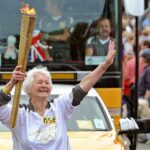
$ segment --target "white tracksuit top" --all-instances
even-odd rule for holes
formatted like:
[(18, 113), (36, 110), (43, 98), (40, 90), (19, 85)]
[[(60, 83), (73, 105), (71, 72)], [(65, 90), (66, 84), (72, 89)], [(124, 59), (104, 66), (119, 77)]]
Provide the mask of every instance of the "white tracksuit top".
[[(71, 150), (68, 140), (66, 124), (66, 119), (70, 118), (74, 108), (72, 104), (72, 93), (71, 93), (64, 95), (57, 97), (52, 103), (48, 103), (50, 107), (47, 108), (45, 112), (44, 117), (42, 117), (37, 113), (30, 109), (26, 107), (19, 108), (17, 123), (15, 128), (11, 129), (13, 141), (13, 150), (39, 150), (37, 149), (44, 150)], [(9, 104), (7, 104), (0, 107), (0, 121), (9, 128), (9, 123), (11, 112), (11, 108), (13, 107)]]

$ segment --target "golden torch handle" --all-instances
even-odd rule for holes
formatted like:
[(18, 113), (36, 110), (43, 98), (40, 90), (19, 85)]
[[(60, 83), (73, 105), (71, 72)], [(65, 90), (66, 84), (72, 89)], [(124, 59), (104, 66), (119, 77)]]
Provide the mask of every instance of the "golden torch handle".
[[(21, 24), (20, 39), (19, 47), (18, 60), (18, 65), (22, 66), (22, 72), (25, 72), (27, 64), (29, 52), (31, 45), (32, 39), (35, 23), (36, 18), (35, 16), (22, 14), (21, 20)], [(10, 121), (10, 127), (13, 128), (16, 126), (17, 116), (18, 118), (18, 113), (20, 98), (21, 91), (23, 82), (21, 81), (19, 81), (16, 85), (12, 109)]]

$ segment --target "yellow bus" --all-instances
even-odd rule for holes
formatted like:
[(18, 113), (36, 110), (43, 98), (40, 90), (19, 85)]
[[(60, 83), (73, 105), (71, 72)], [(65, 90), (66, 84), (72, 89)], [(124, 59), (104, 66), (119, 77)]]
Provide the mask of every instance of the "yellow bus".
[[(4, 1), (0, 1), (0, 11), (1, 9), (0, 18), (0, 81), (2, 85), (9, 80), (11, 75), (12, 71), (17, 63), (17, 58), (19, 51), (19, 42), (20, 34), (21, 18), (20, 9), (24, 3), (29, 4), (31, 8), (34, 7), (36, 11), (36, 22), (35, 31), (33, 35), (32, 45), (30, 51), (29, 59), (28, 61), (27, 70), (38, 64), (44, 65), (48, 68), (52, 75), (53, 82), (59, 82), (68, 83), (68, 82), (73, 84), (78, 82), (88, 73), (96, 67), (98, 63), (102, 63), (102, 60), (105, 59), (105, 56), (90, 57), (86, 57), (85, 55), (86, 41), (91, 37), (97, 36), (97, 30), (95, 29), (95, 25), (97, 21), (100, 17), (105, 16), (111, 21), (111, 35), (116, 41), (116, 47), (117, 55), (113, 64), (104, 75), (100, 81), (94, 87), (101, 96), (109, 111), (114, 120), (116, 127), (118, 127), (118, 121), (121, 116), (122, 94), (122, 78), (121, 76), (122, 62), (121, 19), (122, 7), (120, 0), (56, 0), (59, 10), (57, 9), (53, 15), (53, 17), (48, 17), (49, 13), (53, 10), (55, 6), (49, 6), (48, 2), (53, 0), (26, 0), (23, 2), (20, 0), (6, 0)], [(61, 33), (65, 33), (64, 28), (68, 28), (67, 29), (69, 36), (66, 41), (61, 38)], [(55, 35), (57, 32), (57, 39), (61, 39), (60, 41), (51, 41), (50, 35)], [(46, 48), (41, 45), (44, 40), (47, 40), (46, 44), (48, 44)], [(45, 48), (52, 59), (48, 59), (45, 53)], [(53, 25), (53, 20), (54, 18), (55, 22)], [(58, 16), (54, 15), (58, 14)], [(45, 19), (45, 23), (43, 23)], [(88, 62), (92, 60), (92, 62)]]

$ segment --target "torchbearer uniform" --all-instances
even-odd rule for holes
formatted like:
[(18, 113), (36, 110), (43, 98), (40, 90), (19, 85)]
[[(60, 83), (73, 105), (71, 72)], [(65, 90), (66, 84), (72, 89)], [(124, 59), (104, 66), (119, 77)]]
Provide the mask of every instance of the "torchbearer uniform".
[(75, 106), (79, 105), (81, 100), (83, 99), (86, 94), (80, 87), (79, 85), (76, 85), (69, 94), (65, 94), (60, 96), (52, 101), (47, 103), (47, 107), (43, 118), (38, 113), (34, 111), (34, 107), (30, 101), (29, 105), (24, 105), (24, 104), (20, 106), (18, 114), (18, 119), (15, 128), (10, 128), (9, 125), (9, 121), (11, 113), (12, 106), (8, 103), (10, 100), (10, 95), (6, 95), (1, 89), (0, 94), (0, 120), (4, 125), (10, 129), (12, 133), (13, 143), (13, 149), (16, 150), (35, 150), (39, 149), (44, 150), (71, 150), (70, 145), (68, 140), (66, 122), (67, 119), (70, 118)]

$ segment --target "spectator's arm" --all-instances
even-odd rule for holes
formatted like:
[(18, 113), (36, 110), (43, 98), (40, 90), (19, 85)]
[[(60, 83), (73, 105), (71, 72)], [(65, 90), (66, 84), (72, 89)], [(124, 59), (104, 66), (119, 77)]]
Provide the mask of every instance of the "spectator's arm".
[(64, 29), (63, 33), (54, 35), (49, 35), (49, 40), (56, 41), (67, 41), (70, 36), (70, 31), (69, 33), (68, 29)]
[(91, 47), (87, 48), (86, 48), (85, 52), (85, 56), (93, 56), (93, 48), (89, 48)]

